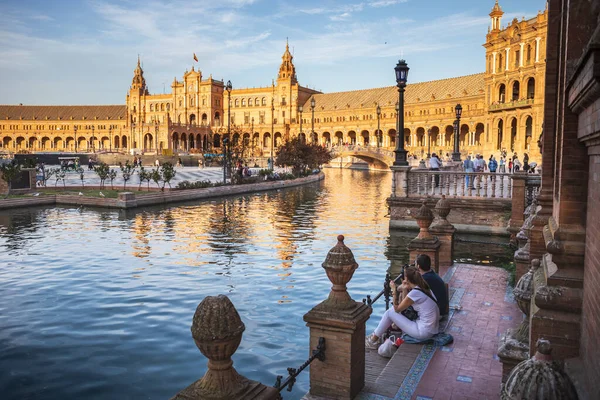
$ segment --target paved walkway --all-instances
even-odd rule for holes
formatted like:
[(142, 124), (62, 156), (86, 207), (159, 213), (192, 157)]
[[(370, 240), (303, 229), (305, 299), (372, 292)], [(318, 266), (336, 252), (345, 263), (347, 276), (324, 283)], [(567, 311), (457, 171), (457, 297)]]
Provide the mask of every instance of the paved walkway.
[[(208, 180), (214, 183), (223, 181), (223, 169), (220, 167), (208, 167), (204, 168), (192, 167), (175, 167), (176, 174), (171, 183), (172, 188), (180, 182), (186, 180), (191, 182)], [(95, 171), (87, 169), (87, 164), (84, 168), (84, 186), (100, 186), (100, 180)], [(80, 176), (77, 172), (69, 171), (65, 178), (65, 186), (81, 186)], [(139, 169), (138, 167), (136, 171), (127, 183), (127, 187), (136, 189), (139, 185), (139, 177), (137, 173)], [(118, 166), (110, 166), (117, 171), (117, 177), (113, 183), (114, 188), (123, 187), (123, 181), (121, 172)], [(47, 187), (53, 187), (56, 181), (53, 176), (47, 182)], [(150, 183), (150, 188), (156, 188), (156, 184), (152, 180)], [(47, 165), (45, 169), (57, 168), (58, 166)], [(253, 174), (257, 174), (260, 168), (252, 169)], [(145, 166), (145, 170), (151, 170), (155, 167)], [(105, 185), (110, 188), (110, 181), (106, 180)], [(62, 186), (62, 181), (58, 181), (58, 186)], [(141, 187), (146, 187), (148, 183), (143, 183)]]
[[(446, 331), (454, 336), (454, 343), (440, 348), (430, 345), (402, 345), (387, 366), (382, 367), (380, 376), (370, 380), (384, 383), (391, 380), (387, 375), (393, 374), (399, 384), (386, 392), (368, 383), (363, 391), (357, 398), (361, 400), (414, 399), (418, 400), (465, 399), (499, 399), (502, 369), (496, 354), (500, 337), (508, 328), (517, 326), (523, 317), (512, 297), (512, 290), (507, 290), (507, 272), (499, 268), (462, 264), (457, 264), (441, 273), (450, 286), (451, 296), (451, 313)], [(392, 364), (401, 366), (389, 371)]]

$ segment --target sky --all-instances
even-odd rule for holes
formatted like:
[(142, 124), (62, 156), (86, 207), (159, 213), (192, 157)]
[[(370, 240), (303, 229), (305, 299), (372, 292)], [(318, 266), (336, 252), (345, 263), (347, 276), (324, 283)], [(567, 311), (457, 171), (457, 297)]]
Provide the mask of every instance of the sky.
[[(200, 69), (205, 77), (230, 80), (235, 88), (268, 86), (276, 78), (287, 39), (294, 58), (299, 84), (325, 92), (335, 92), (395, 85), (394, 67), (399, 58), (405, 58), (410, 68), (407, 84), (483, 72), (485, 68), (485, 50), (482, 46), (490, 23), (489, 13), (495, 0), (157, 0), (1, 0), (0, 5), (0, 104), (54, 105), (101, 104), (124, 104), (139, 54), (142, 61), (146, 81), (151, 94), (168, 93), (174, 77), (181, 80), (184, 73), (193, 66)], [(515, 18), (531, 18), (546, 7), (543, 0), (499, 0), (504, 13), (503, 26)], [(193, 52), (200, 62), (193, 61)]]

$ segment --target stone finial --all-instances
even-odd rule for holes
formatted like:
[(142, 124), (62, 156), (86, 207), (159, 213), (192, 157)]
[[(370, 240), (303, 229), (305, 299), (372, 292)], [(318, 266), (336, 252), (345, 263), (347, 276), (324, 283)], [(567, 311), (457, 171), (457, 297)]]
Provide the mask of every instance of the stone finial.
[(530, 309), (530, 304), (533, 291), (533, 277), (534, 269), (535, 268), (531, 267), (528, 272), (523, 275), (519, 280), (515, 286), (516, 287), (512, 290), (520, 310), (529, 317)]
[(447, 219), (447, 217), (450, 213), (451, 209), (450, 201), (447, 200), (445, 195), (442, 195), (441, 199), (437, 202), (434, 209), (439, 218), (440, 219), (436, 222), (436, 226), (443, 227), (450, 227), (451, 225)]
[(268, 387), (239, 375), (233, 366), (232, 356), (239, 346), (245, 327), (235, 307), (227, 296), (207, 296), (198, 306), (194, 315), (191, 328), (192, 336), (198, 348), (209, 359), (207, 372), (201, 379), (195, 382), (177, 394), (173, 399), (180, 400), (192, 400), (208, 399), (215, 400), (238, 399), (276, 399), (278, 394), (276, 389)]
[(420, 231), (416, 239), (432, 239), (432, 235), (429, 231), (429, 228), (434, 218), (433, 212), (431, 210), (426, 204), (426, 200), (422, 200), (422, 205), (415, 214), (414, 216), (420, 228)]
[(519, 399), (538, 400), (574, 400), (578, 399), (577, 393), (569, 377), (564, 371), (559, 363), (552, 361), (551, 352), (552, 349), (549, 341), (544, 339), (539, 339), (536, 344), (537, 350), (536, 354), (528, 360), (523, 361), (516, 366), (510, 374), (502, 391), (501, 400), (515, 400)]
[(327, 308), (342, 310), (351, 308), (357, 305), (351, 298), (347, 291), (346, 285), (352, 277), (354, 272), (358, 267), (352, 252), (344, 243), (344, 236), (340, 234), (337, 238), (338, 242), (328, 253), (326, 258), (322, 265), (329, 279), (333, 283), (328, 299), (321, 304)]

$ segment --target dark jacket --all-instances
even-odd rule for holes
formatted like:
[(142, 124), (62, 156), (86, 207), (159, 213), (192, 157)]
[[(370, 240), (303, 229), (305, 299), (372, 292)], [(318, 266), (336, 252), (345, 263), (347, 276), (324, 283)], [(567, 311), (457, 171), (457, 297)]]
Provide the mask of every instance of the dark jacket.
[(422, 276), (427, 283), (429, 285), (435, 296), (440, 310), (440, 315), (446, 315), (449, 301), (447, 295), (445, 283), (439, 275), (432, 270), (431, 270), (423, 275)]

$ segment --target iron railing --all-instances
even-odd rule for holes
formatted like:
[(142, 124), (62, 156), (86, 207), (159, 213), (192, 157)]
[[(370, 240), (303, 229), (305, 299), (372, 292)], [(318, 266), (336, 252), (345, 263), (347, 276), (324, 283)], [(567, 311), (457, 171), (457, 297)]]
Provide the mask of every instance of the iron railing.
[(287, 386), (287, 391), (291, 391), (296, 381), (296, 377), (309, 365), (316, 359), (320, 361), (325, 361), (325, 352), (326, 346), (324, 337), (319, 337), (318, 344), (316, 349), (312, 351), (312, 355), (297, 369), (293, 368), (287, 368), (288, 376), (284, 382), (280, 382), (284, 376), (278, 375), (274, 386), (280, 393)]

